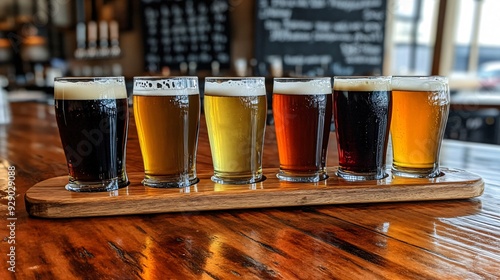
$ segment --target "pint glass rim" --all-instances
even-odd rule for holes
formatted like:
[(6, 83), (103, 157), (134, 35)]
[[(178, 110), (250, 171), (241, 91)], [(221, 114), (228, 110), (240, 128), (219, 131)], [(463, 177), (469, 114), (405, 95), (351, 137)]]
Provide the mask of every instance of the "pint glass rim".
[[(199, 78), (196, 76), (135, 76), (133, 79), (133, 95), (154, 95), (154, 93), (162, 92), (167, 91), (175, 92), (176, 95), (188, 95), (199, 94)], [(160, 82), (173, 83), (168, 86), (156, 85), (156, 87), (152, 85), (148, 86), (144, 84), (139, 84), (147, 81), (156, 83)], [(137, 92), (141, 92), (141, 94), (137, 94)], [(186, 92), (187, 89), (190, 92)]]
[(366, 92), (375, 91), (392, 91), (392, 76), (334, 76), (333, 81), (333, 91), (368, 91)]
[(238, 81), (243, 81), (247, 80), (249, 81), (253, 80), (258, 81), (264, 81), (265, 79), (265, 77), (256, 76), (250, 77), (238, 77), (224, 76), (220, 77), (212, 76), (208, 76), (210, 77), (205, 77), (205, 82), (210, 81), (210, 82), (214, 82), (218, 80), (223, 81), (233, 81), (231, 80)]
[(448, 80), (448, 78), (447, 76), (439, 75), (393, 75), (392, 78), (401, 79), (439, 79)]
[(72, 83), (81, 82), (93, 82), (108, 81), (112, 81), (114, 80), (118, 82), (125, 82), (125, 77), (123, 76), (108, 76), (96, 77), (82, 76), (80, 77), (56, 77), (54, 78), (54, 82), (74, 82)]
[(444, 76), (436, 75), (431, 75), (429, 76), (393, 76), (391, 84), (393, 90), (404, 90), (417, 91), (421, 90), (426, 91), (449, 91), (449, 81), (448, 77)]
[(273, 78), (273, 94), (298, 95), (317, 95), (332, 94), (332, 81), (331, 77), (288, 77), (284, 78)]
[(134, 76), (133, 78), (134, 82), (136, 80), (185, 80), (183, 79), (192, 80), (198, 80), (200, 79), (196, 76)]
[[(54, 78), (54, 100), (75, 100), (108, 99), (124, 99), (128, 98), (128, 93), (126, 87), (124, 76), (111, 76), (107, 77), (60, 77)], [(68, 91), (68, 87), (73, 89)]]
[[(205, 95), (210, 95), (231, 97), (254, 96), (264, 96), (268, 93), (266, 93), (265, 77), (206, 77), (204, 84), (205, 85), (204, 90)], [(215, 91), (216, 93), (211, 92)]]
[(383, 80), (387, 79), (388, 80), (393, 79), (391, 78), (395, 76), (385, 75), (383, 76), (333, 76), (333, 80), (338, 79), (344, 79), (355, 80), (360, 79), (358, 80), (367, 79), (374, 80), (379, 79)]
[(332, 77), (275, 77), (274, 79), (273, 77), (273, 82), (290, 82), (299, 81), (297, 82), (306, 81), (327, 80), (329, 80), (331, 83)]

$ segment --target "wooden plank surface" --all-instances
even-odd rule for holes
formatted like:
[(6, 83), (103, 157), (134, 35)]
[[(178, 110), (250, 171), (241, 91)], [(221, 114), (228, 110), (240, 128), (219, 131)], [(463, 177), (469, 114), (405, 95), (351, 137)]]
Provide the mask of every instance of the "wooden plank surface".
[[(224, 185), (211, 182), (209, 173), (199, 174), (200, 182), (190, 187), (164, 189), (144, 187), (140, 184), (143, 174), (136, 172), (129, 174), (131, 185), (116, 191), (91, 193), (78, 193), (67, 191), (64, 187), (67, 182), (67, 176), (55, 177), (36, 184), (26, 192), (25, 199), (28, 213), (33, 216), (49, 218), (104, 216), (214, 210), (294, 206), (386, 202), (417, 201), (471, 198), (481, 195), (484, 189), (484, 183), (481, 177), (460, 169), (443, 168), (444, 176), (431, 179), (417, 179), (389, 176), (383, 180), (349, 182), (334, 176), (317, 183), (294, 183), (279, 181), (275, 176), (277, 168), (264, 169), (266, 179), (259, 183), (244, 185)], [(335, 168), (330, 168), (328, 174), (335, 174)]]
[[(442, 150), (442, 166), (461, 169), (479, 175), (485, 182), (483, 194), (477, 198), (430, 201), (415, 201), (392, 203), (370, 203), (213, 211), (191, 211), (171, 213), (59, 219), (35, 218), (26, 212), (25, 193), (36, 184), (54, 177), (67, 176), (68, 171), (55, 120), (53, 106), (34, 103), (13, 103), (11, 108), (13, 116), (11, 125), (0, 125), (0, 208), (4, 216), (4, 223), (0, 228), (4, 242), (0, 243), (0, 252), (4, 255), (0, 271), (0, 279), (277, 279), (499, 279), (500, 264), (500, 182), (498, 178), (500, 162), (500, 146), (445, 140)], [(127, 169), (130, 175), (144, 172), (134, 119), (132, 113), (127, 148)], [(205, 120), (201, 118), (197, 166), (200, 176), (208, 176), (213, 168)], [(267, 126), (262, 166), (275, 169), (279, 164), (274, 127)], [(8, 213), (7, 170), (8, 166), (15, 166), (16, 201), (13, 220), (5, 220)], [(331, 166), (339, 165), (335, 136), (333, 132), (330, 136), (327, 164)], [(15, 273), (9, 271), (8, 255), (15, 246)], [(422, 192), (428, 193), (441, 188), (434, 184)], [(8, 226), (12, 221), (17, 225), (14, 233)], [(269, 181), (275, 174), (266, 169)], [(131, 176), (132, 182), (137, 183), (141, 179)], [(190, 192), (189, 196), (203, 195)], [(8, 243), (15, 237), (16, 244)], [(131, 185), (128, 190), (138, 189)]]

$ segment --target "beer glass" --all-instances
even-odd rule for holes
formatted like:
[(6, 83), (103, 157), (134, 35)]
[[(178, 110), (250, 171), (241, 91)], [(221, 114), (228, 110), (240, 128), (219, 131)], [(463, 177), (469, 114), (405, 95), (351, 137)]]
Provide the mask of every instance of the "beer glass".
[(128, 104), (124, 77), (69, 78), (55, 78), (54, 89), (55, 111), (60, 137), (65, 154), (69, 171), (69, 182), (66, 186), (67, 190), (80, 192), (109, 191), (128, 185), (128, 178), (126, 172), (125, 156), (128, 128)]
[(334, 99), (334, 117), (336, 129), (337, 145), (339, 157), (339, 167), (337, 171), (338, 176), (347, 180), (377, 180), (386, 177), (385, 166), (392, 107), (391, 86), (391, 78), (384, 76), (376, 77), (334, 77), (333, 95)]
[(317, 182), (327, 178), (325, 163), (332, 115), (332, 93), (331, 78), (275, 78), (273, 85), (273, 112), (280, 165), (280, 169), (276, 177), (282, 180), (296, 182)]
[(393, 154), (392, 170), (394, 175), (419, 178), (439, 176), (439, 156), (441, 144), (443, 138), (449, 111), (450, 99), (447, 77), (431, 76), (429, 77), (393, 77), (392, 81), (393, 103), (393, 116), (391, 126), (391, 135)]
[(145, 175), (142, 182), (145, 186), (156, 187), (185, 187), (193, 184), (198, 181), (196, 174), (196, 156), (200, 114), (200, 97), (197, 77), (134, 77), (133, 100), (134, 114), (145, 171)]
[(245, 184), (254, 183), (262, 180), (262, 156), (267, 113), (267, 107), (265, 81), (263, 77), (223, 78), (207, 77), (205, 80), (204, 109), (214, 168), (213, 182), (224, 184)]

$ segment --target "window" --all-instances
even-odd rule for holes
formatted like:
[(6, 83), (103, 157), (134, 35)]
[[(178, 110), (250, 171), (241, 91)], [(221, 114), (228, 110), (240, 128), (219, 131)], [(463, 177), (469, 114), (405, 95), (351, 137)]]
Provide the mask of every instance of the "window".
[(393, 0), (389, 7), (394, 11), (393, 34), (392, 64), (390, 73), (394, 75), (429, 75), (431, 71), (432, 60), (433, 56), (435, 31), (436, 23), (437, 0)]

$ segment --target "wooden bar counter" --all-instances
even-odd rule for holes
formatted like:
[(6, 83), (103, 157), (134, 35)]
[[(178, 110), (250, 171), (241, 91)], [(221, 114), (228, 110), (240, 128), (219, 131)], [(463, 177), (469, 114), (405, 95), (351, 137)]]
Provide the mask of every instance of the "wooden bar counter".
[[(485, 182), (484, 193), (478, 198), (419, 202), (395, 202), (210, 211), (196, 211), (158, 214), (52, 219), (31, 217), (27, 214), (24, 196), (33, 185), (50, 178), (67, 175), (67, 168), (56, 125), (53, 106), (36, 103), (12, 103), (12, 124), (0, 125), (0, 175), (1, 199), (0, 208), (2, 216), (0, 252), (0, 279), (499, 279), (500, 272), (500, 146), (445, 141), (442, 152), (443, 166), (465, 169), (482, 177)], [(127, 169), (129, 173), (144, 172), (134, 119), (131, 115), (127, 148)], [(202, 173), (212, 172), (212, 163), (205, 123), (202, 119), (196, 168)], [(267, 126), (263, 164), (265, 168), (278, 167), (278, 157), (273, 126)], [(8, 208), (9, 169), (15, 166), (16, 208)], [(338, 164), (334, 133), (330, 136), (328, 166)]]

